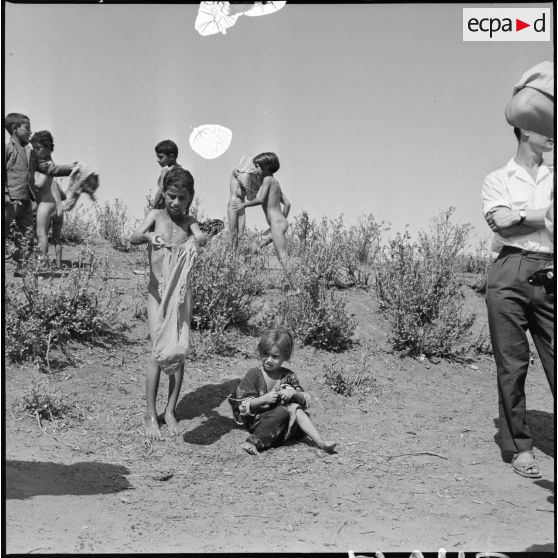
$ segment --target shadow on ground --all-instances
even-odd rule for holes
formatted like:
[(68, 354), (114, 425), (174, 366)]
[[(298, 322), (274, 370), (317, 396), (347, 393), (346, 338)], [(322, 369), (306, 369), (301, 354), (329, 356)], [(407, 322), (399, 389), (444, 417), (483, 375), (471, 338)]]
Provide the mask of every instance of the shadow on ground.
[(124, 475), (131, 473), (126, 467), (111, 464), (95, 462), (80, 462), (69, 465), (50, 462), (33, 462), (14, 460), (7, 460), (5, 472), (6, 486), (5, 499), (25, 499), (40, 495), (88, 495), (112, 493), (133, 488)]
[(536, 448), (550, 457), (555, 458), (554, 441), (555, 418), (554, 414), (542, 411), (534, 410), (527, 410), (527, 420), (531, 430), (531, 434), (533, 438), (533, 443)]
[(202, 416), (207, 417), (204, 422), (192, 430), (184, 433), (183, 440), (187, 443), (199, 445), (208, 445), (212, 444), (237, 426), (233, 419), (219, 414), (215, 409), (219, 407), (228, 395), (232, 393), (241, 379), (234, 379), (218, 384), (210, 384), (202, 386), (194, 391), (185, 395), (178, 404), (176, 412), (178, 420), (191, 419)]
[[(534, 447), (551, 458), (555, 458), (554, 441), (554, 414), (542, 411), (534, 410), (527, 410), (527, 419), (530, 429)], [(501, 448), (501, 442), (500, 419), (495, 417), (494, 424), (497, 430), (494, 436), (495, 443)], [(511, 462), (513, 453), (507, 452), (503, 452), (502, 457), (505, 462)]]

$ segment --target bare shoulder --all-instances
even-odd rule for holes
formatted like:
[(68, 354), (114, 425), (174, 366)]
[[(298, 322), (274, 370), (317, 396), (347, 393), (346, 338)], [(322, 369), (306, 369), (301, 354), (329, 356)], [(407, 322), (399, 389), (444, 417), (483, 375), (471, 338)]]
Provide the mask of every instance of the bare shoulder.
[(278, 181), (275, 177), (271, 176), (266, 176), (263, 180), (262, 185), (267, 184), (270, 189), (274, 189), (275, 190), (279, 189), (280, 191), (280, 185)]

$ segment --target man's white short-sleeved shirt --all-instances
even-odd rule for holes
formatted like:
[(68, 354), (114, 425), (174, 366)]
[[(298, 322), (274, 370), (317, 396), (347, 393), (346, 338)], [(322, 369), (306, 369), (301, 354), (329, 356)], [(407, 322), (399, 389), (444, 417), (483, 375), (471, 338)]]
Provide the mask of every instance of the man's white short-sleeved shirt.
[[(539, 167), (536, 180), (512, 158), (505, 166), (490, 173), (485, 178), (482, 190), (483, 210), (484, 216), (492, 209), (499, 206), (507, 207), (513, 210), (526, 209), (540, 209), (547, 208), (552, 202), (552, 194), (554, 169), (543, 164)], [(504, 246), (511, 246), (525, 250), (550, 253), (554, 253), (553, 238), (549, 231), (545, 228), (538, 229), (530, 234), (505, 238), (495, 232), (492, 244), (492, 250), (498, 252)]]

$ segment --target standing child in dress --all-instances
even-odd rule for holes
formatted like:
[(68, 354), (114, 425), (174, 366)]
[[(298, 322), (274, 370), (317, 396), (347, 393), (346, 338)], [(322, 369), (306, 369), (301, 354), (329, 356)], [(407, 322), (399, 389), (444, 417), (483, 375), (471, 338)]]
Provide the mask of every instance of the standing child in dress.
[(288, 269), (288, 259), (286, 233), (288, 226), (287, 216), (290, 210), (290, 204), (284, 195), (277, 180), (272, 176), (281, 168), (276, 153), (266, 152), (254, 157), (253, 162), (256, 172), (260, 174), (263, 180), (257, 196), (253, 200), (242, 201), (235, 199), (229, 203), (236, 212), (241, 212), (247, 207), (261, 205), (270, 228), (271, 236), (279, 261), (287, 273), (291, 287), (295, 286), (294, 281)]
[(165, 205), (165, 209), (151, 209), (141, 225), (135, 230), (130, 239), (131, 244), (148, 243), (150, 270), (147, 305), (149, 330), (153, 348), (146, 379), (146, 394), (147, 402), (144, 423), (146, 436), (151, 440), (162, 440), (156, 408), (156, 402), (161, 370), (169, 375), (169, 394), (163, 418), (171, 435), (180, 433), (175, 413), (184, 373), (184, 362), (189, 349), (192, 306), (191, 273), (197, 250), (194, 240), (202, 246), (207, 242), (207, 236), (200, 230), (198, 222), (188, 213), (194, 194), (194, 179), (189, 172), (179, 167), (175, 167), (167, 172), (164, 178), (162, 194)]
[(253, 455), (274, 446), (280, 445), (290, 438), (306, 434), (313, 440), (320, 449), (329, 453), (333, 452), (336, 444), (328, 441), (324, 441), (305, 412), (309, 405), (310, 397), (302, 388), (295, 373), (281, 365), (290, 359), (293, 348), (293, 337), (289, 331), (283, 328), (264, 330), (258, 345), (258, 349), (261, 365), (250, 369), (229, 399), (236, 422), (245, 426), (251, 434), (241, 448)]
[(176, 143), (168, 139), (160, 142), (155, 146), (155, 151), (158, 164), (162, 167), (160, 175), (157, 182), (157, 190), (153, 202), (153, 208), (158, 209), (163, 209), (165, 205), (163, 197), (163, 181), (167, 172), (172, 168), (182, 166), (177, 162), (178, 152), (178, 147)]

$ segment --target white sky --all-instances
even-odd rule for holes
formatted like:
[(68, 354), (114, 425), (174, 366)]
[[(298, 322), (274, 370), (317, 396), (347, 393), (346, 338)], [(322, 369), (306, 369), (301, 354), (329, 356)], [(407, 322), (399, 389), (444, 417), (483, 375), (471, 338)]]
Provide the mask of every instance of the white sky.
[[(87, 161), (101, 174), (100, 201), (123, 199), (133, 217), (142, 217), (146, 194), (154, 188), (160, 170), (155, 160), (154, 145), (167, 137), (179, 143), (179, 162), (193, 173), (205, 217), (225, 218), (230, 171), (240, 156), (275, 150), (282, 165), (276, 176), (292, 204), (292, 215), (306, 209), (312, 217), (345, 215), (347, 222), (354, 222), (360, 213), (373, 213), (377, 220), (390, 221), (394, 233), (408, 224), (413, 232), (428, 225), (429, 218), (453, 204), (458, 221), (472, 223), (480, 237), (490, 233), (481, 216), (480, 190), (484, 174), (505, 163), (515, 153), (516, 141), (502, 114), (515, 82), (527, 68), (545, 59), (553, 60), (552, 42), (462, 42), (462, 8), (475, 4), (358, 4), (287, 5), (275, 14), (254, 18), (242, 17), (225, 35), (199, 36), (194, 27), (198, 4), (73, 4), (5, 4), (5, 113), (20, 112), (30, 115), (33, 130), (49, 129), (55, 138), (54, 160), (58, 162)], [(193, 127), (208, 123), (225, 125), (234, 132), (231, 147), (220, 158), (207, 161), (190, 150), (188, 139)], [(260, 207), (247, 210), (248, 225), (262, 228), (265, 224)], [(551, 3), (495, 5), (499, 7), (552, 7)]]

